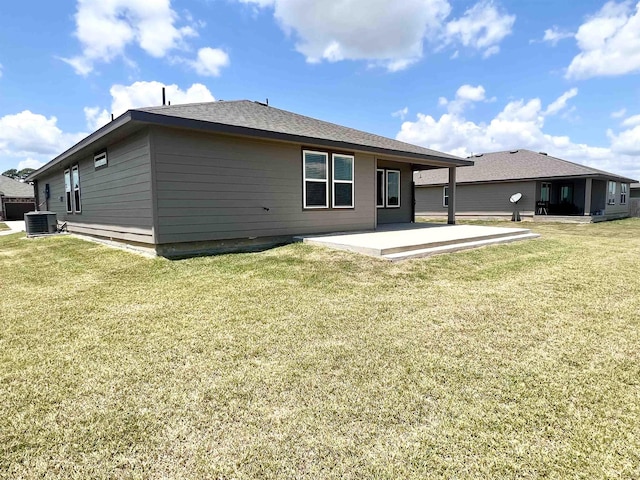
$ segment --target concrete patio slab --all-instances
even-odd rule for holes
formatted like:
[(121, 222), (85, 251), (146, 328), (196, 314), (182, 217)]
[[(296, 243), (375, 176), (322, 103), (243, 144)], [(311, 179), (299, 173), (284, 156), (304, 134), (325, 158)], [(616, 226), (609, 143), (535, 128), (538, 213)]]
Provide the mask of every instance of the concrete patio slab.
[(398, 260), (421, 257), (479, 247), (494, 244), (537, 238), (538, 234), (531, 233), (529, 229), (463, 225), (447, 225), (439, 224), (419, 223), (417, 224), (397, 224), (380, 226), (376, 231), (297, 237), (305, 243), (361, 253), (390, 260)]

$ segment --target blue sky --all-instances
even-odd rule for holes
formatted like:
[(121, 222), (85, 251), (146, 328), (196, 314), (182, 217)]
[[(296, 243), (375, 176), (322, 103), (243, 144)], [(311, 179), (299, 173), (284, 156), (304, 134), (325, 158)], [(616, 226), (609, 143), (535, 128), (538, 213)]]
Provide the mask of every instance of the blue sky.
[(43, 164), (127, 108), (160, 104), (163, 84), (172, 103), (241, 99), (266, 100), (280, 108), (459, 155), (526, 147), (640, 180), (640, 3), (628, 2), (532, 0), (471, 1), (467, 0), (206, 0), (80, 0), (76, 2), (4, 2), (0, 8), (0, 170)]

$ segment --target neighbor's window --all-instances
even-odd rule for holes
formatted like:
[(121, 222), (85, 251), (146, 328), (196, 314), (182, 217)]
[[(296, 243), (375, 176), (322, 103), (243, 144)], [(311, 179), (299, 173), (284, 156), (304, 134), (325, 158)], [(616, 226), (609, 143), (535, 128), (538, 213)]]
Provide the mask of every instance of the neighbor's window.
[(377, 174), (376, 181), (376, 206), (380, 208), (385, 206), (385, 169), (377, 169), (376, 174)]
[(400, 170), (386, 170), (386, 207), (400, 207)]
[(72, 212), (72, 198), (71, 177), (71, 173), (69, 169), (64, 171), (65, 194), (66, 210), (67, 214)]
[(614, 181), (609, 181), (608, 184), (608, 199), (607, 204), (610, 205), (615, 205), (616, 187), (616, 182)]
[(551, 184), (549, 183), (542, 183), (541, 186), (541, 190), (540, 201), (546, 202), (550, 202)]
[(443, 189), (443, 203), (442, 201), (443, 207), (448, 207), (449, 203), (449, 188), (448, 186), (444, 186)]
[(354, 157), (349, 155), (337, 154), (332, 154), (333, 188), (333, 208), (352, 208), (354, 204)]
[(107, 166), (107, 152), (108, 151), (104, 150), (94, 154), (94, 168), (99, 168), (105, 166)]
[(74, 165), (71, 172), (72, 174), (73, 201), (74, 212), (79, 213), (81, 212), (81, 198), (79, 180), (79, 169), (78, 165)]
[(572, 203), (573, 201), (573, 189), (571, 185), (564, 185), (560, 187), (560, 203)]
[(624, 206), (627, 202), (628, 184), (624, 183), (621, 183), (621, 187), (620, 204)]
[(324, 152), (304, 151), (303, 153), (304, 183), (303, 187), (304, 191), (304, 208), (328, 208), (328, 154)]

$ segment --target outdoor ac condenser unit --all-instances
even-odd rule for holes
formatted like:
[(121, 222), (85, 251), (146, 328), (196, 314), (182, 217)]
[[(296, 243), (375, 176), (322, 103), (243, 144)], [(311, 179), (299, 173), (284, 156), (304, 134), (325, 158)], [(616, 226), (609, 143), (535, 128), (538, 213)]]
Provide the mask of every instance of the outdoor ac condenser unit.
[(55, 212), (45, 211), (35, 211), (33, 212), (29, 212), (24, 215), (26, 232), (28, 236), (30, 236), (56, 233), (57, 229), (57, 215)]

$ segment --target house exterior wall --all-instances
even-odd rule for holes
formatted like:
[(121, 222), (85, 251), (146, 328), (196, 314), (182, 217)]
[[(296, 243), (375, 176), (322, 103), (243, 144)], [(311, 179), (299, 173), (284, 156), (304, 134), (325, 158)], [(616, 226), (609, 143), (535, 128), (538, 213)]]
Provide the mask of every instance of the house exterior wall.
[[(276, 142), (158, 127), (152, 127), (151, 132), (152, 160), (154, 171), (155, 202), (157, 211), (157, 230), (156, 243), (161, 244), (174, 244), (186, 242), (205, 242), (235, 239), (273, 238), (315, 233), (372, 229), (375, 225), (375, 159), (373, 155), (356, 153), (354, 164), (354, 209), (303, 209), (303, 146), (292, 143)], [(304, 148), (327, 151), (310, 145)]]
[(108, 165), (97, 170), (94, 166), (93, 153), (72, 164), (79, 164), (79, 178), (81, 197), (81, 213), (66, 213), (64, 172), (72, 163), (56, 166), (37, 180), (37, 196), (41, 204), (45, 198), (45, 185), (49, 183), (50, 193), (48, 204), (42, 205), (41, 209), (47, 209), (56, 213), (58, 221), (67, 222), (67, 227), (70, 232), (80, 233), (143, 243), (153, 243), (153, 226), (151, 176), (148, 131), (144, 130), (107, 147)]
[[(405, 223), (413, 221), (412, 214), (413, 212), (411, 203), (412, 201), (412, 189), (413, 173), (410, 164), (395, 162), (381, 159), (377, 159), (377, 168), (400, 170), (400, 207), (396, 208), (377, 208), (377, 224), (401, 223)], [(376, 200), (374, 196), (373, 201), (375, 207)], [(375, 180), (373, 186), (375, 194)]]
[[(620, 203), (621, 182), (616, 182), (616, 187), (615, 204), (611, 205), (607, 204), (605, 207), (605, 215), (608, 217), (625, 217), (629, 215), (629, 188), (627, 191), (627, 201), (624, 205)], [(608, 193), (608, 181), (607, 183), (607, 191)]]
[[(465, 216), (509, 216), (513, 214), (514, 208), (508, 199), (515, 193), (522, 193), (522, 198), (518, 204), (521, 215), (531, 216), (535, 213), (536, 191), (536, 181), (529, 182), (510, 182), (479, 184), (457, 184), (456, 189), (456, 215)], [(447, 207), (443, 205), (443, 186), (416, 186), (416, 214), (424, 216), (447, 216)]]

